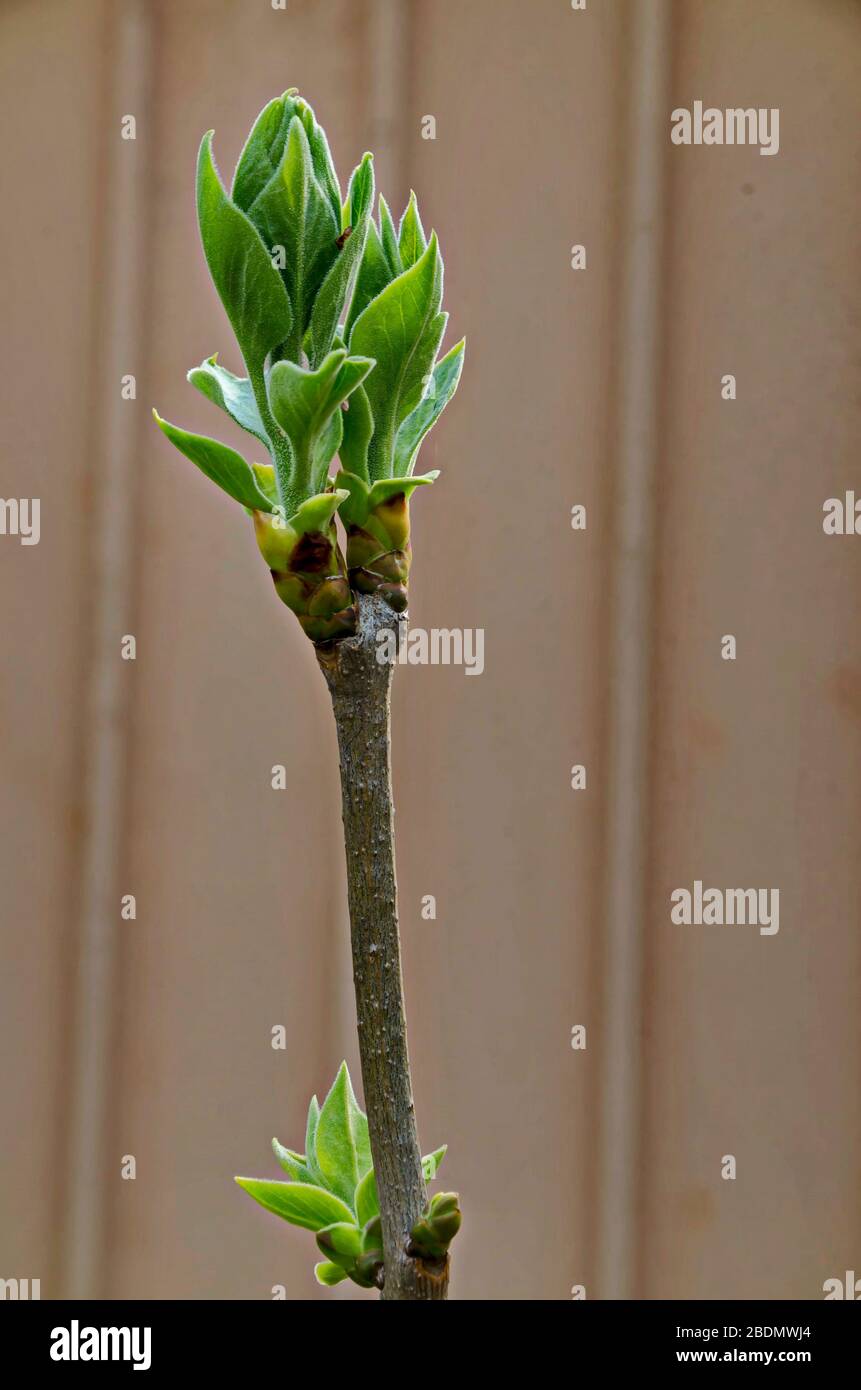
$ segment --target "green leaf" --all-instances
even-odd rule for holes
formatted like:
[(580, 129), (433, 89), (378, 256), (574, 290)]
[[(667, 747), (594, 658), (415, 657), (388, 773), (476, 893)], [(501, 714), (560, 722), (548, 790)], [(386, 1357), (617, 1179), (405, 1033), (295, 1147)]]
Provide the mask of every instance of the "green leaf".
[(340, 187), (325, 132), (317, 122), (312, 107), (302, 98), (297, 96), (296, 103), (297, 113), (303, 124), (308, 141), (315, 176), (319, 185), (327, 196), (336, 221), (341, 217), (341, 200)]
[(306, 1126), (306, 1139), (305, 1146), (306, 1162), (318, 1182), (322, 1182), (322, 1177), (316, 1159), (316, 1144), (315, 1139), (320, 1110), (317, 1096), (313, 1095), (309, 1105)]
[(282, 161), (276, 173), (248, 207), (247, 214), (272, 254), (283, 247), (279, 269), (293, 309), (292, 333), (281, 340), (292, 360), (298, 361), (303, 337), (308, 324), (314, 299), (329, 269), (339, 256), (340, 204), (335, 215), (327, 192), (322, 189), (317, 179), (305, 126), (299, 115), (295, 115), (290, 124)]
[(327, 1287), (332, 1287), (348, 1278), (348, 1274), (345, 1269), (329, 1261), (317, 1263), (314, 1272), (318, 1283)]
[(440, 416), (443, 410), (456, 391), (462, 370), (465, 340), (461, 340), (434, 367), (428, 392), (399, 427), (396, 438), (393, 469), (394, 475), (404, 477), (410, 475), (413, 471), (421, 443)]
[(363, 385), (359, 385), (350, 396), (347, 409), (343, 413), (343, 436), (340, 448), (340, 458), (345, 468), (358, 477), (369, 480), (368, 469), (368, 451), (374, 428), (374, 422), (366, 390)]
[(262, 422), (250, 380), (238, 377), (217, 363), (217, 355), (213, 355), (187, 374), (187, 379), (205, 396), (232, 418), (236, 424), (254, 436), (268, 448), (269, 440)]
[(376, 357), (376, 366), (365, 387), (374, 421), (374, 432), (368, 449), (368, 470), (371, 478), (392, 477), (395, 441), (399, 427), (421, 401), (447, 321), (439, 311), (442, 293), (442, 266), (434, 233), (426, 250), (415, 264), (387, 286), (366, 308), (355, 323), (350, 340), (351, 353)]
[(398, 241), (389, 207), (381, 193), (379, 200), (380, 228), (380, 237), (383, 250), (388, 266), (390, 278), (394, 278), (402, 273), (405, 268), (402, 264)]
[(407, 207), (402, 217), (398, 235), (400, 257), (404, 269), (408, 269), (420, 258), (427, 246), (427, 241), (419, 214), (415, 192), (411, 191)]
[(422, 1158), (422, 1169), (425, 1182), (430, 1182), (435, 1178), (444, 1157), (447, 1151), (447, 1144)]
[(237, 164), (232, 187), (232, 201), (246, 213), (249, 206), (276, 173), (281, 163), (291, 121), (297, 113), (296, 89), (290, 89), (280, 97), (270, 101), (257, 118), (247, 139)]
[(335, 1081), (322, 1107), (316, 1131), (316, 1151), (317, 1163), (330, 1190), (349, 1202), (353, 1201), (357, 1184), (371, 1165), (370, 1144), (366, 1117), (359, 1108), (355, 1098), (346, 1063), (342, 1063)]
[(370, 358), (347, 357), (345, 349), (335, 349), (315, 372), (288, 361), (277, 362), (271, 371), (268, 382), (269, 397), (273, 414), (291, 442), (295, 461), (294, 484), (303, 488), (320, 482), (314, 476), (315, 448), (333, 413), (370, 371), (374, 364)]
[(294, 1225), (317, 1231), (337, 1222), (353, 1223), (353, 1212), (337, 1195), (318, 1186), (296, 1182), (283, 1182), (237, 1177), (235, 1182), (263, 1207)]
[(207, 476), (232, 498), (248, 508), (269, 512), (274, 510), (273, 505), (260, 489), (248, 464), (236, 451), (217, 441), (185, 431), (162, 419), (154, 409), (153, 414), (159, 427), (169, 440)]
[(373, 483), (369, 491), (368, 498), (369, 509), (373, 510), (403, 493), (408, 500), (417, 487), (429, 485), (436, 481), (440, 470), (431, 470), (428, 474), (415, 476), (407, 478), (392, 478), (380, 479)]
[(344, 332), (348, 342), (354, 324), (363, 311), (382, 291), (391, 281), (392, 277), (374, 220), (369, 218), (363, 251), (351, 300), (350, 309), (345, 323)]
[(234, 330), (251, 378), (261, 373), (267, 355), (288, 337), (293, 317), (290, 302), (282, 281), (258, 232), (246, 215), (227, 198), (213, 162), (211, 149), (212, 131), (202, 140), (198, 160), (197, 187), (198, 218), (205, 256), (214, 282)]
[(307, 1166), (304, 1155), (300, 1155), (284, 1147), (277, 1139), (273, 1138), (272, 1147), (276, 1158), (282, 1168), (288, 1175), (292, 1181), (315, 1186), (315, 1176)]
[(280, 503), (280, 499), (277, 486), (275, 470), (271, 464), (263, 464), (252, 462), (251, 467), (258, 487), (272, 504), (274, 510)]
[(331, 348), (354, 272), (364, 253), (374, 195), (373, 157), (366, 153), (352, 177), (345, 212), (347, 223), (352, 229), (321, 285), (314, 301), (310, 324), (311, 345), (310, 358), (312, 367), (318, 366)]
[(336, 410), (320, 433), (313, 448), (312, 480), (314, 486), (321, 490), (325, 488), (328, 481), (330, 463), (340, 447), (342, 440), (344, 411)]
[(319, 1250), (335, 1263), (349, 1270), (363, 1250), (362, 1233), (354, 1222), (344, 1222), (330, 1225), (317, 1233), (317, 1242)]
[(357, 1219), (360, 1225), (364, 1226), (375, 1217), (379, 1215), (379, 1201), (376, 1180), (373, 1168), (370, 1168), (356, 1187), (354, 1200)]
[[(347, 495), (346, 490), (335, 490), (321, 493), (306, 499), (292, 515), (285, 520), (287, 525), (297, 536), (311, 532), (325, 532), (337, 511)], [(306, 1146), (306, 1152), (310, 1154), (311, 1150)]]
[(366, 1222), (362, 1235), (363, 1253), (382, 1252), (382, 1226), (380, 1216), (378, 1212)]
[(304, 127), (315, 177), (330, 205), (336, 222), (340, 216), (340, 189), (325, 134), (316, 121), (312, 108), (298, 94), (297, 89), (292, 88), (266, 106), (255, 123), (241, 154), (234, 177), (232, 193), (233, 202), (246, 211), (278, 171), (282, 161), (292, 120), (297, 116)]

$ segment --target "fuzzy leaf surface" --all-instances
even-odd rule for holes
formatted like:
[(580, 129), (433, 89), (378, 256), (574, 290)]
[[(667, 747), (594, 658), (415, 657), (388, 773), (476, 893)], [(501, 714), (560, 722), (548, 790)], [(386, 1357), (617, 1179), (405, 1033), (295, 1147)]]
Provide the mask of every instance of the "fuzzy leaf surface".
[(415, 193), (412, 191), (399, 228), (398, 243), (401, 262), (405, 270), (413, 266), (426, 249), (427, 241), (420, 217)]
[(215, 355), (188, 372), (188, 381), (222, 410), (242, 428), (255, 437), (268, 448), (269, 442), (260, 414), (250, 380), (238, 377), (217, 363)]
[(202, 140), (198, 160), (197, 187), (198, 217), (203, 248), (212, 277), (229, 318), (251, 377), (261, 373), (267, 355), (289, 335), (293, 316), (287, 291), (258, 232), (246, 215), (227, 198), (214, 164), (211, 151), (212, 131)]
[(165, 436), (212, 481), (237, 502), (249, 508), (272, 513), (274, 505), (258, 486), (253, 471), (243, 457), (232, 449), (218, 441), (186, 431), (164, 420), (154, 411), (154, 418)]
[(335, 1223), (344, 1222), (354, 1224), (354, 1218), (351, 1209), (334, 1193), (317, 1186), (295, 1182), (282, 1182), (238, 1177), (234, 1180), (260, 1205), (294, 1225), (317, 1231)]
[(374, 431), (368, 450), (368, 471), (372, 480), (392, 476), (396, 437), (399, 427), (421, 401), (445, 328), (446, 316), (439, 312), (442, 293), (442, 267), (435, 235), (415, 265), (392, 281), (365, 309), (355, 323), (350, 339), (350, 350), (357, 355), (376, 358), (376, 366), (365, 387), (374, 422)]
[(357, 1104), (346, 1063), (342, 1063), (335, 1081), (321, 1109), (316, 1132), (316, 1160), (328, 1187), (346, 1202), (352, 1203), (358, 1182), (372, 1164), (367, 1119)]
[(305, 126), (297, 114), (291, 121), (281, 163), (270, 181), (249, 205), (247, 214), (272, 254), (283, 247), (283, 255), (276, 271), (282, 277), (293, 311), (292, 333), (287, 340), (290, 357), (296, 362), (315, 297), (330, 267), (339, 255), (340, 209), (336, 218), (328, 197), (318, 182)]
[(310, 322), (310, 359), (312, 368), (318, 366), (330, 350), (345, 306), (350, 285), (357, 267), (363, 256), (373, 203), (374, 191), (373, 158), (367, 153), (352, 177), (342, 220), (351, 231), (322, 282), (314, 300)]
[(436, 365), (433, 370), (429, 389), (416, 407), (400, 425), (396, 437), (393, 470), (394, 476), (406, 477), (412, 474), (421, 444), (456, 391), (462, 371), (465, 341), (461, 339)]

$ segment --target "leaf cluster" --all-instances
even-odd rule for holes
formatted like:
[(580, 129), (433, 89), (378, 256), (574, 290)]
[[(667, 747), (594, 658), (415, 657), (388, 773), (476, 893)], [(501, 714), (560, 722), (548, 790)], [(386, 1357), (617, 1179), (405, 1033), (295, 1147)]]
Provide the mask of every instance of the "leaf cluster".
[(397, 228), (381, 195), (375, 221), (373, 157), (367, 152), (353, 172), (343, 198), (326, 137), (308, 104), (292, 89), (264, 107), (247, 138), (228, 194), (213, 161), (211, 131), (202, 140), (197, 165), (197, 209), (203, 251), (244, 360), (245, 376), (234, 375), (213, 355), (187, 374), (191, 384), (252, 437), (269, 455), (265, 463), (251, 462), (218, 440), (186, 431), (156, 416), (157, 423), (174, 445), (226, 493), (248, 510), (274, 514), (299, 534), (302, 504), (334, 490), (330, 469), (337, 455), (342, 463), (335, 496), (347, 524), (360, 524), (384, 494), (373, 490), (388, 479), (411, 480), (400, 488), (405, 495), (437, 474), (413, 478), (419, 447), (457, 387), (463, 360), (463, 341), (439, 357), (448, 316), (442, 311), (443, 265), (436, 236), (426, 237), (413, 193)]
[[(275, 1138), (272, 1143), (275, 1156), (287, 1176), (287, 1182), (238, 1177), (234, 1180), (258, 1203), (291, 1224), (314, 1231), (319, 1249), (324, 1258), (314, 1269), (318, 1282), (331, 1286), (349, 1278), (364, 1288), (376, 1285), (383, 1262), (379, 1200), (372, 1162), (367, 1118), (356, 1101), (348, 1069), (344, 1061), (321, 1108), (315, 1095), (309, 1105), (304, 1154), (285, 1147)], [(435, 1177), (446, 1151), (445, 1145), (421, 1160), (426, 1183)]]

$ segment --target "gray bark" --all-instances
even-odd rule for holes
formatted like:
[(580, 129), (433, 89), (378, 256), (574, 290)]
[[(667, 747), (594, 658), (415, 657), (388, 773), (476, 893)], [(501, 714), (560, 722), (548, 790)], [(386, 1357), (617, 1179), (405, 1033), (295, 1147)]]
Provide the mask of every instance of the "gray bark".
[(380, 1205), (385, 1265), (382, 1297), (386, 1300), (441, 1300), (447, 1298), (448, 1260), (435, 1263), (408, 1254), (409, 1233), (426, 1205), (409, 1066), (397, 909), (390, 753), (390, 691), (394, 665), (378, 660), (378, 633), (385, 630), (404, 641), (407, 617), (395, 614), (380, 597), (359, 595), (359, 629), (357, 635), (316, 649), (332, 697), (339, 747), (353, 966), (362, 1077)]

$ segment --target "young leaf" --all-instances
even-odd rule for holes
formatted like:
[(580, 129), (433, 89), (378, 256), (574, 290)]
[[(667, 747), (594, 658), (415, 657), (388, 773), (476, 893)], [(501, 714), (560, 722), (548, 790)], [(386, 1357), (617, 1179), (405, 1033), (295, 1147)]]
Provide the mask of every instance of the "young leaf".
[(419, 214), (415, 192), (411, 191), (409, 200), (400, 224), (398, 238), (400, 257), (404, 269), (408, 269), (420, 258), (427, 246), (427, 242)]
[(296, 1182), (280, 1182), (237, 1177), (236, 1183), (266, 1209), (295, 1225), (316, 1231), (338, 1222), (354, 1223), (353, 1212), (337, 1195), (318, 1186)]
[(432, 470), (428, 473), (407, 478), (387, 478), (378, 480), (372, 484), (368, 496), (369, 509), (372, 511), (391, 502), (398, 497), (403, 496), (409, 499), (417, 487), (429, 485), (436, 481), (440, 470)]
[(363, 1253), (382, 1252), (382, 1227), (380, 1215), (376, 1214), (366, 1223), (362, 1233), (362, 1239)]
[(432, 484), (439, 475), (438, 470), (432, 470), (428, 474), (406, 478), (391, 478), (378, 480), (369, 487), (365, 480), (341, 468), (336, 476), (335, 482), (345, 495), (339, 510), (340, 518), (346, 526), (365, 527), (371, 514), (399, 500), (408, 500), (417, 487)]
[(340, 203), (336, 217), (327, 194), (317, 181), (305, 126), (300, 116), (296, 114), (290, 124), (282, 161), (276, 173), (248, 207), (248, 216), (271, 252), (283, 246), (283, 264), (280, 269), (293, 311), (292, 332), (288, 340), (289, 355), (297, 362), (302, 340), (309, 321), (314, 298), (331, 265), (339, 257)]
[(317, 1244), (321, 1252), (334, 1262), (350, 1270), (358, 1255), (362, 1253), (363, 1245), (361, 1232), (354, 1222), (333, 1223), (317, 1233)]
[(231, 195), (234, 203), (245, 212), (279, 169), (290, 124), (298, 109), (296, 98), (297, 89), (290, 89), (280, 97), (270, 101), (257, 118), (242, 151), (235, 171)]
[(462, 370), (465, 340), (461, 340), (434, 366), (429, 390), (400, 426), (396, 435), (393, 470), (394, 476), (405, 477), (412, 474), (421, 443), (436, 422), (448, 402), (456, 391)]
[(253, 472), (247, 463), (236, 451), (217, 441), (185, 431), (162, 419), (154, 409), (153, 414), (157, 424), (170, 441), (208, 477), (232, 498), (250, 509), (270, 512), (274, 510), (273, 504), (257, 485)]
[(330, 463), (342, 444), (344, 411), (339, 409), (334, 411), (318, 436), (313, 449), (312, 460), (312, 486), (321, 491), (325, 489), (328, 481)]
[(349, 398), (347, 410), (342, 413), (343, 436), (340, 448), (340, 457), (345, 469), (360, 478), (369, 481), (368, 466), (368, 450), (374, 430), (374, 423), (366, 390), (363, 385), (359, 385)]
[(295, 461), (295, 482), (304, 487), (311, 483), (317, 443), (332, 414), (366, 376), (374, 365), (371, 359), (346, 356), (345, 349), (335, 349), (316, 371), (307, 370), (290, 361), (279, 361), (271, 370), (268, 382), (269, 397), (273, 414), (291, 442)]
[[(287, 528), (298, 536), (312, 532), (325, 533), (337, 511), (347, 495), (344, 490), (334, 490), (321, 493), (306, 499), (286, 521)], [(315, 1132), (315, 1149), (317, 1137)]]
[(215, 354), (187, 374), (187, 378), (199, 391), (227, 414), (242, 428), (254, 436), (268, 448), (269, 440), (263, 425), (250, 380), (238, 377), (218, 364)]
[(356, 1188), (354, 1197), (356, 1214), (359, 1224), (363, 1227), (375, 1217), (379, 1215), (379, 1201), (376, 1180), (373, 1168), (370, 1168), (361, 1180)]
[(288, 1175), (291, 1181), (315, 1185), (315, 1177), (306, 1164), (304, 1155), (298, 1155), (293, 1151), (285, 1148), (277, 1139), (273, 1138), (272, 1147), (276, 1158), (282, 1168)]
[(391, 282), (363, 312), (354, 325), (350, 341), (351, 353), (376, 357), (376, 366), (365, 387), (374, 421), (374, 432), (368, 449), (368, 470), (372, 479), (392, 476), (395, 438), (400, 426), (422, 399), (426, 377), (431, 371), (446, 324), (446, 315), (439, 313), (442, 291), (442, 268), (435, 233), (427, 248), (415, 265)]
[(234, 330), (251, 378), (261, 373), (267, 355), (288, 337), (293, 317), (290, 302), (282, 281), (258, 232), (245, 214), (227, 198), (213, 162), (211, 149), (212, 131), (202, 140), (198, 160), (197, 187), (198, 218), (205, 256), (214, 282)]
[(312, 107), (302, 98), (297, 96), (296, 103), (297, 113), (302, 121), (308, 141), (314, 171), (318, 184), (327, 196), (336, 220), (341, 216), (341, 202), (340, 187), (325, 132), (317, 122)]
[(344, 327), (345, 338), (349, 340), (355, 322), (367, 306), (377, 297), (393, 278), (373, 219), (368, 219), (365, 243), (352, 295), (350, 307)]
[(369, 225), (374, 193), (373, 157), (367, 153), (352, 176), (344, 217), (351, 231), (321, 285), (314, 301), (310, 322), (311, 366), (317, 367), (331, 348), (354, 272), (363, 255)]
[(234, 177), (232, 193), (233, 202), (246, 211), (274, 176), (281, 164), (292, 120), (298, 116), (305, 130), (315, 176), (331, 207), (336, 221), (340, 215), (340, 188), (324, 131), (317, 123), (311, 108), (298, 94), (297, 89), (293, 88), (268, 104), (257, 119), (240, 157)]
[(345, 1269), (329, 1261), (317, 1263), (314, 1272), (318, 1283), (327, 1287), (332, 1287), (348, 1278), (348, 1274)]
[(263, 464), (252, 462), (251, 467), (258, 487), (272, 504), (273, 510), (280, 504), (280, 499), (277, 486), (275, 470), (271, 464)]
[(435, 1178), (444, 1157), (447, 1151), (447, 1144), (443, 1146), (430, 1154), (423, 1157), (422, 1162), (423, 1177), (426, 1182), (430, 1182)]
[(394, 278), (402, 273), (405, 268), (402, 264), (398, 241), (389, 207), (381, 193), (379, 200), (380, 230), (380, 237), (383, 250), (388, 265), (390, 278)]
[(322, 1183), (322, 1176), (316, 1161), (316, 1131), (320, 1110), (317, 1096), (313, 1095), (309, 1104), (306, 1126), (306, 1139), (305, 1146), (306, 1162), (309, 1168), (315, 1175), (315, 1181)]
[(316, 1156), (318, 1165), (330, 1190), (349, 1202), (353, 1201), (357, 1184), (371, 1165), (370, 1143), (366, 1118), (359, 1108), (354, 1095), (346, 1063), (342, 1063), (335, 1081), (321, 1109), (316, 1132)]

